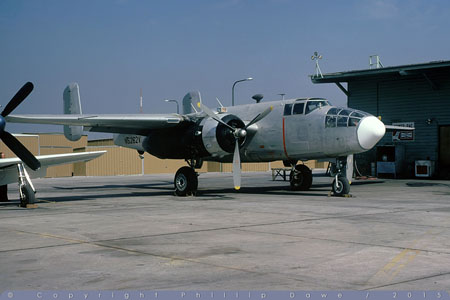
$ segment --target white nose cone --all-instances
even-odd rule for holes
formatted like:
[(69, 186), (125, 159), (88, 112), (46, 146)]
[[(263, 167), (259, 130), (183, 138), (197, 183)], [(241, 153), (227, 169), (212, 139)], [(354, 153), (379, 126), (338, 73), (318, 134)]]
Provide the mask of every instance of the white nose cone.
[(368, 150), (374, 147), (379, 140), (384, 136), (386, 129), (383, 123), (377, 118), (373, 116), (368, 116), (363, 118), (360, 123), (357, 129), (357, 135), (358, 141), (360, 145), (363, 149)]

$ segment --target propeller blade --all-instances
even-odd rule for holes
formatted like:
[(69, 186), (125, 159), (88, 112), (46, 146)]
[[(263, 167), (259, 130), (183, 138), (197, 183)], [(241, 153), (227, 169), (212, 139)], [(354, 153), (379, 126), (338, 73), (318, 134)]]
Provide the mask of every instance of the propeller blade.
[(30, 151), (18, 140), (12, 135), (8, 132), (4, 131), (1, 135), (1, 139), (6, 145), (10, 149), (29, 167), (33, 170), (35, 170), (39, 169), (41, 165), (40, 163)]
[(33, 89), (33, 85), (31, 82), (27, 82), (15, 95), (6, 106), (1, 115), (4, 117), (8, 116), (32, 91)]
[(239, 149), (239, 140), (240, 139), (236, 138), (235, 148), (233, 158), (233, 164), (232, 169), (234, 186), (236, 190), (239, 190), (241, 186), (241, 165)]
[(200, 108), (210, 117), (220, 123), (226, 126), (232, 130), (235, 131), (235, 128), (234, 128), (226, 123), (216, 116), (213, 111), (211, 111), (208, 107), (203, 104), (199, 102), (198, 101), (197, 106)]
[(261, 113), (259, 114), (245, 126), (245, 130), (246, 129), (252, 125), (263, 119), (265, 117), (273, 110), (273, 106), (271, 106), (269, 107)]

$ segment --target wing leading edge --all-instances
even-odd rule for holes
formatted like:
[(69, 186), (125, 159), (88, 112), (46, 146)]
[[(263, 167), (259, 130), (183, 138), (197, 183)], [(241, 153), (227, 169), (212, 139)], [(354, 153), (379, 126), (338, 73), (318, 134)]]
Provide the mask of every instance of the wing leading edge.
[(184, 122), (189, 121), (186, 117), (176, 114), (142, 114), (120, 115), (90, 115), (84, 114), (82, 115), (11, 115), (6, 118), (7, 122), (18, 123), (47, 124), (58, 125), (65, 125), (84, 126), (86, 131), (116, 133), (127, 133), (143, 135), (147, 135), (151, 130), (175, 127)]
[[(33, 171), (27, 167), (27, 169), (31, 178), (45, 177), (46, 173), (47, 167), (52, 166), (64, 164), (84, 161), (88, 161), (96, 158), (102, 155), (108, 151), (95, 151), (93, 152), (88, 152), (72, 153), (60, 154), (46, 155), (36, 156), (37, 160), (41, 163), (41, 167), (38, 171)], [(0, 159), (0, 185), (8, 184), (10, 183), (17, 182), (18, 176), (16, 164), (23, 162), (18, 158), (6, 158), (4, 159)]]

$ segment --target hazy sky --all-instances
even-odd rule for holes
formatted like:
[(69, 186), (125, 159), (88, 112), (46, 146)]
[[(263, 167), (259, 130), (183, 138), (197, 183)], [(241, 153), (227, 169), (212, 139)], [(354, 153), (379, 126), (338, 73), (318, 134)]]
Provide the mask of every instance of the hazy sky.
[[(14, 113), (62, 113), (62, 91), (69, 82), (79, 82), (83, 113), (137, 113), (139, 108), (139, 90), (143, 88), (145, 113), (162, 113), (175, 112), (175, 103), (164, 103), (163, 99), (181, 99), (188, 91), (199, 90), (206, 105), (216, 107), (216, 96), (226, 105), (231, 103), (231, 87), (234, 81), (251, 76), (254, 81), (241, 83), (236, 88), (236, 104), (250, 103), (252, 94), (261, 93), (265, 95), (264, 101), (280, 99), (279, 93), (285, 93), (287, 98), (302, 97), (326, 97), (336, 104), (345, 105), (345, 95), (333, 84), (313, 85), (308, 76), (315, 72), (311, 56), (315, 50), (324, 56), (320, 63), (323, 73), (368, 68), (369, 55), (378, 53), (384, 66), (408, 64), (450, 59), (450, 2), (443, 0), (394, 0), (314, 1), (276, 0), (194, 0), (174, 1), (102, 0), (78, 1), (53, 0), (43, 1), (0, 0), (0, 103), (4, 106), (26, 81), (32, 81), (36, 88)], [(16, 132), (60, 131), (59, 127), (8, 124), (8, 130)]]

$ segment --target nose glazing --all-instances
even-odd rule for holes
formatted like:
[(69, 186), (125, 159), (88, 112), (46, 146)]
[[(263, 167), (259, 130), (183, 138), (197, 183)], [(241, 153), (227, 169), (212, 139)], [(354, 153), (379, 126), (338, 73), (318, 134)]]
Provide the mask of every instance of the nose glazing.
[(374, 147), (379, 140), (385, 135), (386, 129), (383, 123), (377, 118), (373, 116), (367, 116), (361, 120), (357, 129), (357, 135), (358, 141), (360, 145), (363, 149), (368, 150)]

